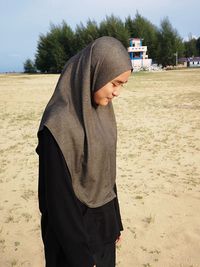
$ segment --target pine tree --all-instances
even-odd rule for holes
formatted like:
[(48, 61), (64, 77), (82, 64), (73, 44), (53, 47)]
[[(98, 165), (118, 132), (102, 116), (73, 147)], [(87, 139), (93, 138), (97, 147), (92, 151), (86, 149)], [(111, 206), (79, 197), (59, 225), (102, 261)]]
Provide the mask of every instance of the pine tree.
[(190, 34), (188, 39), (190, 40), (184, 42), (185, 54), (186, 57), (193, 57), (198, 55), (199, 54), (198, 52), (197, 39), (193, 37), (192, 38), (192, 34)]
[(99, 30), (101, 36), (110, 36), (114, 37), (123, 43), (123, 44), (126, 48), (128, 46), (129, 32), (125, 27), (125, 25), (119, 17), (116, 17), (113, 15), (109, 16), (106, 16), (106, 20), (105, 18), (100, 24)]
[(196, 46), (198, 54), (199, 57), (200, 55), (200, 36), (196, 41)]
[(93, 20), (93, 21), (89, 19), (87, 22), (86, 26), (84, 26), (81, 22), (80, 25), (77, 25), (75, 33), (75, 46), (76, 52), (80, 51), (82, 49), (86, 46), (91, 42), (100, 37), (99, 30), (97, 23)]
[(179, 35), (177, 31), (177, 30), (174, 29), (169, 21), (169, 20), (166, 16), (161, 22), (161, 26), (159, 30), (158, 37), (158, 63), (160, 63), (164, 66), (171, 65), (175, 65), (176, 60), (175, 55), (177, 52), (180, 57), (183, 53), (183, 49), (184, 50), (182, 39)]
[(34, 63), (31, 59), (27, 59), (24, 63), (24, 73), (31, 73), (29, 74), (33, 73), (36, 73), (36, 68)]
[(70, 57), (74, 55), (75, 51), (74, 46), (74, 34), (70, 27), (69, 27), (63, 20), (62, 25), (58, 26), (51, 24), (50, 28), (50, 32), (45, 35), (40, 35), (38, 44), (37, 48), (36, 59), (36, 68), (42, 72), (55, 73), (60, 73), (63, 68), (66, 62)]

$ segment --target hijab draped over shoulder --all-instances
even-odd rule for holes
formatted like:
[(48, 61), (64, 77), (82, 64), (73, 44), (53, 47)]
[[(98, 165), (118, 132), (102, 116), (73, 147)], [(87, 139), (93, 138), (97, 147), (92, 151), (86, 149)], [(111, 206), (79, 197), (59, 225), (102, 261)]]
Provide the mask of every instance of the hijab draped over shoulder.
[[(107, 106), (94, 105), (92, 98), (92, 94), (119, 75), (124, 72), (132, 69), (131, 62), (127, 52), (123, 45), (117, 39), (110, 37), (102, 37), (97, 39), (76, 55), (68, 60), (61, 74), (53, 94), (46, 107), (41, 120), (38, 132), (38, 138), (44, 126), (50, 130), (62, 152), (71, 176), (73, 189), (76, 196), (81, 202), (92, 208), (101, 206), (112, 200), (116, 195), (113, 190), (116, 178), (116, 148), (117, 134), (115, 117), (111, 101)], [(38, 146), (35, 151), (39, 154)], [(60, 177), (55, 177), (55, 181)]]

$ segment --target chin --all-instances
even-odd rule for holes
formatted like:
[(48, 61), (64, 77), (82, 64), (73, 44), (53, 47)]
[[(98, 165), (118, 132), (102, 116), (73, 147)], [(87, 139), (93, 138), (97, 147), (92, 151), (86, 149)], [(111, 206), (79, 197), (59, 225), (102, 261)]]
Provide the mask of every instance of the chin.
[(105, 99), (103, 99), (96, 104), (102, 106), (107, 106), (110, 102), (107, 98)]
[(99, 104), (102, 106), (107, 106), (109, 103), (109, 101), (107, 100), (103, 101)]

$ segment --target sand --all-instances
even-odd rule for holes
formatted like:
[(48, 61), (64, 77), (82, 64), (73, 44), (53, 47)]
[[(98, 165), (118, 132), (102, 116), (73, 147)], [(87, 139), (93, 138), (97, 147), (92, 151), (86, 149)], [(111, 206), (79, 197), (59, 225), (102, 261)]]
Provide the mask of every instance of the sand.
[[(117, 181), (118, 187), (118, 192), (124, 229), (122, 233), (122, 238), (117, 247), (117, 267), (200, 267), (200, 261), (200, 145), (200, 69), (187, 69), (183, 70), (133, 74), (127, 87), (123, 89), (120, 96), (113, 101), (118, 125)], [(35, 149), (37, 142), (36, 134), (42, 112), (53, 91), (59, 76), (55, 75), (36, 75), (0, 74), (0, 83), (0, 172), (0, 266), (44, 267), (43, 247), (40, 231), (40, 215), (38, 209), (37, 193), (38, 159)]]

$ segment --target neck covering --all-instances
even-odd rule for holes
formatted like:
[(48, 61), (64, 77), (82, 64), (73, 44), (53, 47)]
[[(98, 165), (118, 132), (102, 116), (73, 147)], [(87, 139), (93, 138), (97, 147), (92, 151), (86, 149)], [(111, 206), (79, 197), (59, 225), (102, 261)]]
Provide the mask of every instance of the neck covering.
[[(48, 128), (54, 137), (62, 152), (71, 176), (73, 189), (76, 196), (81, 202), (92, 208), (102, 206), (116, 197), (114, 190), (113, 190), (116, 178), (116, 149), (117, 135), (116, 122), (112, 104), (111, 102), (106, 106), (95, 105), (92, 100), (92, 94), (112, 80), (124, 72), (132, 69), (130, 58), (125, 48), (119, 41), (114, 38), (104, 36), (94, 41), (67, 62), (61, 74), (53, 94), (44, 111), (37, 134), (38, 138), (44, 126)], [(35, 151), (39, 154), (37, 147)], [(60, 177), (55, 177), (55, 181)]]

